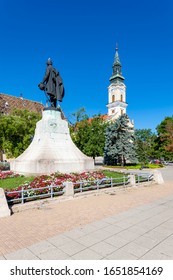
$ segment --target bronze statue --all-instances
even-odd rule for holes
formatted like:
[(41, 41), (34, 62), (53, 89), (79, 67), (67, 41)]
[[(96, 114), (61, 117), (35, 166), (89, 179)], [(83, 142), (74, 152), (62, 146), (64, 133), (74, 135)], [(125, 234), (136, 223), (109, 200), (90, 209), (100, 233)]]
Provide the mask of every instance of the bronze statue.
[(43, 89), (48, 97), (49, 95), (51, 106), (52, 107), (56, 108), (56, 104), (59, 100), (61, 103), (64, 96), (64, 88), (62, 79), (58, 71), (52, 66), (52, 62), (50, 58), (47, 61), (47, 66), (45, 75), (42, 82), (40, 82), (38, 86), (42, 91)]

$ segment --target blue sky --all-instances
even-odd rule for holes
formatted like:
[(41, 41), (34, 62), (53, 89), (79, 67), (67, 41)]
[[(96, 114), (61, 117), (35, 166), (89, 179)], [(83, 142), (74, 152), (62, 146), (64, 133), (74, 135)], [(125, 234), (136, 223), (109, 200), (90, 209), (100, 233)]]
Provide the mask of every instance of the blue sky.
[(0, 0), (0, 36), (1, 40), (0, 47), (0, 92), (20, 97), (21, 92), (24, 98), (45, 103), (46, 99), (43, 92), (37, 86), (44, 76), (47, 58), (51, 57), (54, 67), (58, 69), (63, 79), (66, 93), (61, 106), (67, 118), (73, 122), (71, 114), (84, 106), (87, 113), (91, 116), (99, 113), (103, 114), (107, 113), (108, 92), (109, 80), (112, 73), (112, 66), (114, 58), (116, 44), (118, 42), (119, 54), (122, 65), (122, 71), (127, 89), (127, 114), (134, 120), (136, 129), (149, 128), (154, 129), (165, 117), (173, 115), (173, 92), (172, 88), (173, 74), (173, 0), (147, 0), (143, 1), (133, 0), (118, 1), (114, 0), (60, 0), (28, 0)]

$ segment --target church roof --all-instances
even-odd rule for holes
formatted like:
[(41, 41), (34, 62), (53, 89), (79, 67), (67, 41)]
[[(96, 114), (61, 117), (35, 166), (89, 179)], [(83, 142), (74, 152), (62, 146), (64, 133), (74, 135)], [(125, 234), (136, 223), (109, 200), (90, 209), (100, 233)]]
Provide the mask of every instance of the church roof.
[(41, 113), (44, 107), (43, 104), (42, 104), (38, 102), (25, 99), (21, 97), (17, 97), (2, 93), (0, 93), (0, 113), (4, 113), (7, 114), (11, 112), (12, 110), (17, 108), (20, 109), (27, 109), (27, 110), (36, 112)]

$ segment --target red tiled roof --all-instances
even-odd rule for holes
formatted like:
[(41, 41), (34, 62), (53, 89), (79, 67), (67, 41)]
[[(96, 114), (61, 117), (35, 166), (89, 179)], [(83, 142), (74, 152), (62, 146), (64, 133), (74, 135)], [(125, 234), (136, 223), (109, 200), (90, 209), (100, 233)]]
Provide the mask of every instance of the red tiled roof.
[(14, 109), (16, 108), (21, 109), (27, 109), (27, 110), (36, 112), (41, 113), (44, 107), (41, 103), (34, 101), (29, 100), (19, 97), (11, 96), (6, 94), (0, 93), (0, 113), (5, 113), (5, 114), (9, 113)]
[[(105, 120), (106, 121), (110, 119), (110, 117), (106, 114), (102, 115), (99, 115), (100, 119)], [(95, 117), (92, 117), (88, 119), (89, 124), (94, 118)]]
[(107, 120), (111, 118), (107, 115), (109, 114), (105, 114), (100, 116), (103, 120)]

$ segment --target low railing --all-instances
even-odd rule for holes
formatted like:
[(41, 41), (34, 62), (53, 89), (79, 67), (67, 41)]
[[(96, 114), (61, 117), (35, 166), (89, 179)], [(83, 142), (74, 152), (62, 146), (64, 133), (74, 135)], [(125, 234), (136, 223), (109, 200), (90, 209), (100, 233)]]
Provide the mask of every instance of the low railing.
[[(21, 190), (15, 191), (6, 191), (5, 194), (7, 198), (7, 201), (10, 205), (10, 203), (14, 203), (19, 202), (24, 203), (28, 201), (35, 200), (39, 198), (54, 198), (52, 197), (63, 195), (65, 191), (64, 190), (64, 185), (56, 187), (58, 186), (49, 185), (49, 186), (38, 188), (32, 188), (26, 189), (23, 187), (22, 186)], [(10, 196), (12, 197), (16, 197), (14, 198), (10, 198)], [(60, 190), (57, 190), (58, 189)]]
[[(73, 189), (72, 193), (74, 194), (81, 193), (88, 191), (104, 189), (109, 188), (115, 188), (121, 186), (132, 186), (139, 183), (152, 181), (154, 179), (153, 175), (146, 173), (138, 173), (140, 174), (130, 175), (125, 174), (121, 177), (117, 178), (105, 178), (92, 181), (80, 181), (75, 183), (71, 183)], [(38, 199), (49, 198), (51, 198), (59, 196), (66, 194), (66, 183), (65, 181), (62, 185), (58, 186), (50, 185), (45, 187), (37, 188), (31, 188), (25, 189), (25, 187), (22, 187), (21, 190), (13, 191), (6, 191), (5, 193), (7, 200), (8, 204), (20, 203), (24, 203), (30, 201)]]
[(153, 181), (154, 178), (153, 174), (147, 173), (143, 173), (139, 172), (141, 173), (135, 174), (135, 179), (136, 183), (140, 183), (145, 182)]
[(128, 175), (125, 175), (119, 178), (105, 178), (93, 181), (83, 181), (74, 183), (74, 193), (79, 193), (86, 191), (97, 190), (107, 188), (111, 188), (119, 186), (125, 186), (129, 184), (129, 179)]

